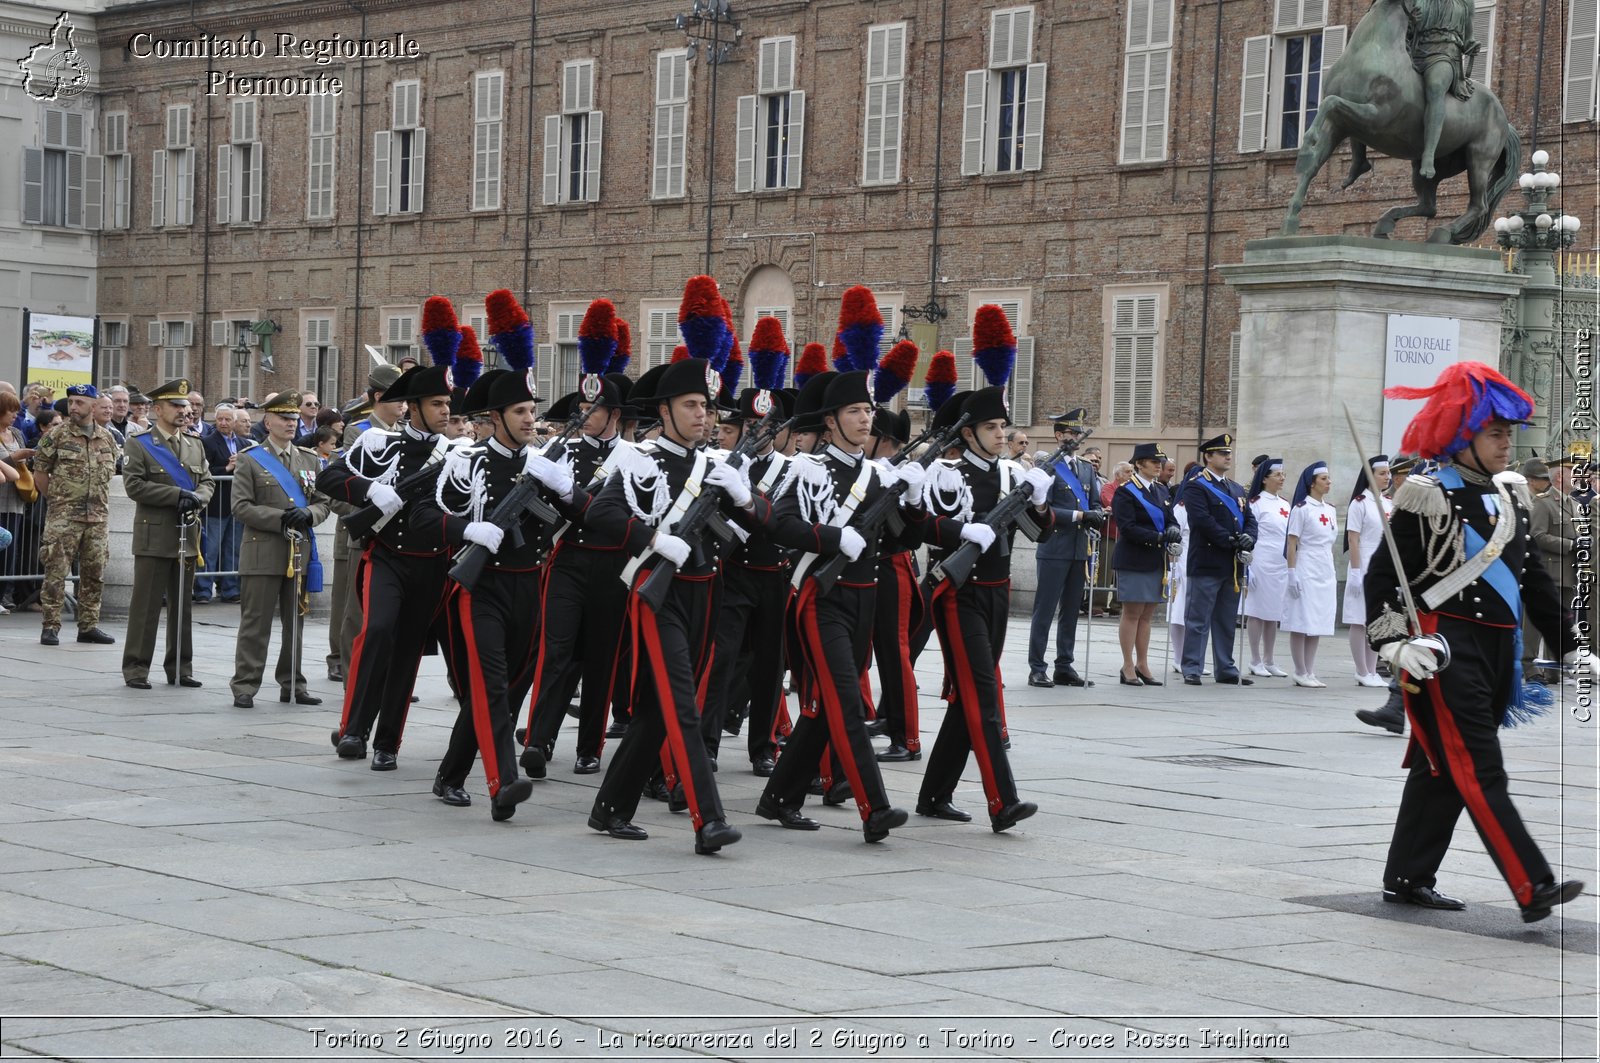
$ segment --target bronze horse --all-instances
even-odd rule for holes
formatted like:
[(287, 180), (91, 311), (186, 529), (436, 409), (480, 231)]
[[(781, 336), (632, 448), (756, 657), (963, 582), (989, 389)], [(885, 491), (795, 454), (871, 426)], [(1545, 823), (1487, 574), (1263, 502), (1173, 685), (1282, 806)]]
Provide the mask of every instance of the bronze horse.
[(1406, 0), (1375, 0), (1325, 80), (1316, 117), (1301, 146), (1296, 165), (1298, 182), (1280, 230), (1283, 235), (1295, 234), (1311, 180), (1345, 139), (1354, 142), (1354, 159), (1341, 188), (1347, 188), (1372, 166), (1365, 155), (1368, 148), (1411, 161), (1416, 203), (1390, 209), (1378, 220), (1372, 235), (1387, 238), (1401, 218), (1417, 216), (1432, 218), (1437, 215), (1437, 187), (1441, 180), (1466, 172), (1470, 191), (1469, 209), (1452, 223), (1432, 230), (1428, 242), (1463, 244), (1477, 239), (1486, 229), (1497, 204), (1518, 178), (1521, 142), (1496, 95), (1480, 84), (1466, 101), (1447, 94), (1441, 103), (1446, 109), (1435, 158), (1436, 176), (1423, 178), (1419, 161), (1423, 144), (1424, 86), (1405, 45), (1409, 21)]

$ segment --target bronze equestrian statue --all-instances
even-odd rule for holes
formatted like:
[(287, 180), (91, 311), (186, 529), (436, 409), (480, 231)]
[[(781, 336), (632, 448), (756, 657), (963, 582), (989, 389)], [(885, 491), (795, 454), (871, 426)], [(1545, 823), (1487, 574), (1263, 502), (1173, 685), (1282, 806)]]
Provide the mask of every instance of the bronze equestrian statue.
[(1432, 230), (1428, 242), (1463, 244), (1477, 239), (1486, 229), (1497, 204), (1518, 178), (1521, 142), (1496, 95), (1468, 78), (1463, 60), (1478, 53), (1478, 43), (1472, 39), (1473, 0), (1375, 0), (1325, 80), (1317, 114), (1301, 146), (1296, 165), (1298, 183), (1281, 228), (1283, 235), (1295, 234), (1311, 180), (1345, 139), (1353, 142), (1354, 158), (1341, 188), (1347, 188), (1372, 166), (1366, 157), (1369, 148), (1412, 161), (1416, 203), (1387, 210), (1375, 226), (1373, 236), (1387, 237), (1402, 217), (1436, 217), (1438, 182), (1466, 172), (1471, 196), (1467, 212), (1450, 224)]

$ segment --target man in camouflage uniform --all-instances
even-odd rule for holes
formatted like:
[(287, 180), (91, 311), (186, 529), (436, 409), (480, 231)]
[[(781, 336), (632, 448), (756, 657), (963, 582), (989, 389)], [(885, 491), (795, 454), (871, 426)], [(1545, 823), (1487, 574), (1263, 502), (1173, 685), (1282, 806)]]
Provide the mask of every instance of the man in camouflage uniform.
[(79, 567), (77, 617), (80, 643), (111, 644), (115, 639), (97, 627), (101, 605), (104, 569), (109, 553), (107, 530), (109, 483), (118, 466), (119, 450), (109, 431), (94, 422), (96, 388), (87, 384), (69, 386), (67, 418), (41, 437), (33, 463), (36, 485), (49, 504), (40, 546), (40, 561), (45, 573), (40, 600), (43, 613), (41, 645), (58, 646), (66, 578), (75, 559)]
[[(362, 628), (361, 600), (355, 592), (356, 575), (364, 544), (350, 541), (341, 518), (336, 525), (333, 544), (334, 562), (330, 603), (328, 674), (330, 681), (343, 682), (346, 665), (352, 660), (354, 640)], [(401, 369), (385, 362), (370, 371), (365, 399), (353, 410), (347, 407), (346, 427), (340, 449), (342, 454), (369, 426), (394, 431), (405, 410), (404, 400), (384, 403), (382, 395), (400, 378)], [(347, 503), (333, 503), (333, 513), (340, 518), (355, 510)]]
[(127, 687), (150, 690), (149, 678), (163, 606), (168, 610), (163, 666), (168, 685), (202, 686), (192, 675), (191, 607), (196, 563), (201, 554), (200, 519), (216, 487), (200, 439), (185, 430), (189, 413), (189, 380), (179, 378), (151, 391), (156, 417), (150, 429), (126, 440), (123, 485), (136, 506), (133, 537), (134, 573), (122, 670)]

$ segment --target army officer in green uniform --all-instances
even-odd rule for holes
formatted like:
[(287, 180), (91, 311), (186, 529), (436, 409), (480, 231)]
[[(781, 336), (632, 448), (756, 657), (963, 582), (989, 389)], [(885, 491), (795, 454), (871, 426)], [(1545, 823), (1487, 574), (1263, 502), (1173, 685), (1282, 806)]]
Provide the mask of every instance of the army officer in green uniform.
[(199, 437), (185, 431), (189, 409), (190, 381), (180, 378), (149, 391), (154, 415), (151, 430), (127, 438), (123, 479), (127, 495), (136, 503), (133, 531), (134, 576), (122, 670), (127, 687), (150, 690), (149, 676), (162, 609), (168, 607), (164, 663), (167, 683), (197, 688), (203, 684), (192, 676), (192, 645), (188, 605), (192, 600), (195, 563), (201, 552), (200, 518), (216, 487)]
[(38, 555), (45, 574), (40, 600), (43, 613), (41, 645), (58, 646), (66, 580), (74, 560), (78, 562), (77, 642), (109, 644), (116, 640), (98, 628), (105, 565), (108, 558), (108, 517), (109, 483), (117, 465), (118, 451), (112, 435), (92, 419), (97, 390), (92, 385), (78, 384), (67, 387), (67, 417), (42, 436), (32, 463), (38, 489), (49, 501)]
[(250, 708), (263, 679), (274, 613), (280, 618), (282, 637), (275, 673), (281, 701), (314, 706), (322, 700), (308, 693), (301, 658), (301, 596), (320, 589), (321, 575), (313, 529), (330, 515), (329, 500), (313, 487), (322, 462), (313, 452), (293, 445), (299, 421), (301, 395), (289, 392), (278, 396), (264, 408), (265, 442), (239, 453), (232, 493), (232, 515), (244, 528), (240, 554), (241, 615), (236, 650), (236, 667), (231, 683), (235, 707)]

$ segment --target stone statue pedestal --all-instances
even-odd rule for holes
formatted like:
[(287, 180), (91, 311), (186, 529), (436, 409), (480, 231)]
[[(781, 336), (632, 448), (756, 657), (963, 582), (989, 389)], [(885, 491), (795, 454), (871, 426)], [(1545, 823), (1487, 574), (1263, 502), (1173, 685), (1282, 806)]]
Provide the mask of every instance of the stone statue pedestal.
[(1527, 278), (1506, 272), (1499, 251), (1348, 236), (1270, 238), (1247, 243), (1243, 262), (1219, 268), (1241, 299), (1236, 468), (1241, 481), (1250, 476), (1249, 457), (1264, 452), (1284, 457), (1289, 493), (1302, 469), (1314, 459), (1328, 460), (1335, 487), (1329, 499), (1342, 508), (1364, 456), (1356, 453), (1342, 408), (1348, 402), (1365, 446), (1380, 452), (1389, 314), (1403, 314), (1459, 320), (1459, 358), (1500, 367), (1502, 317), (1506, 300), (1517, 294)]

